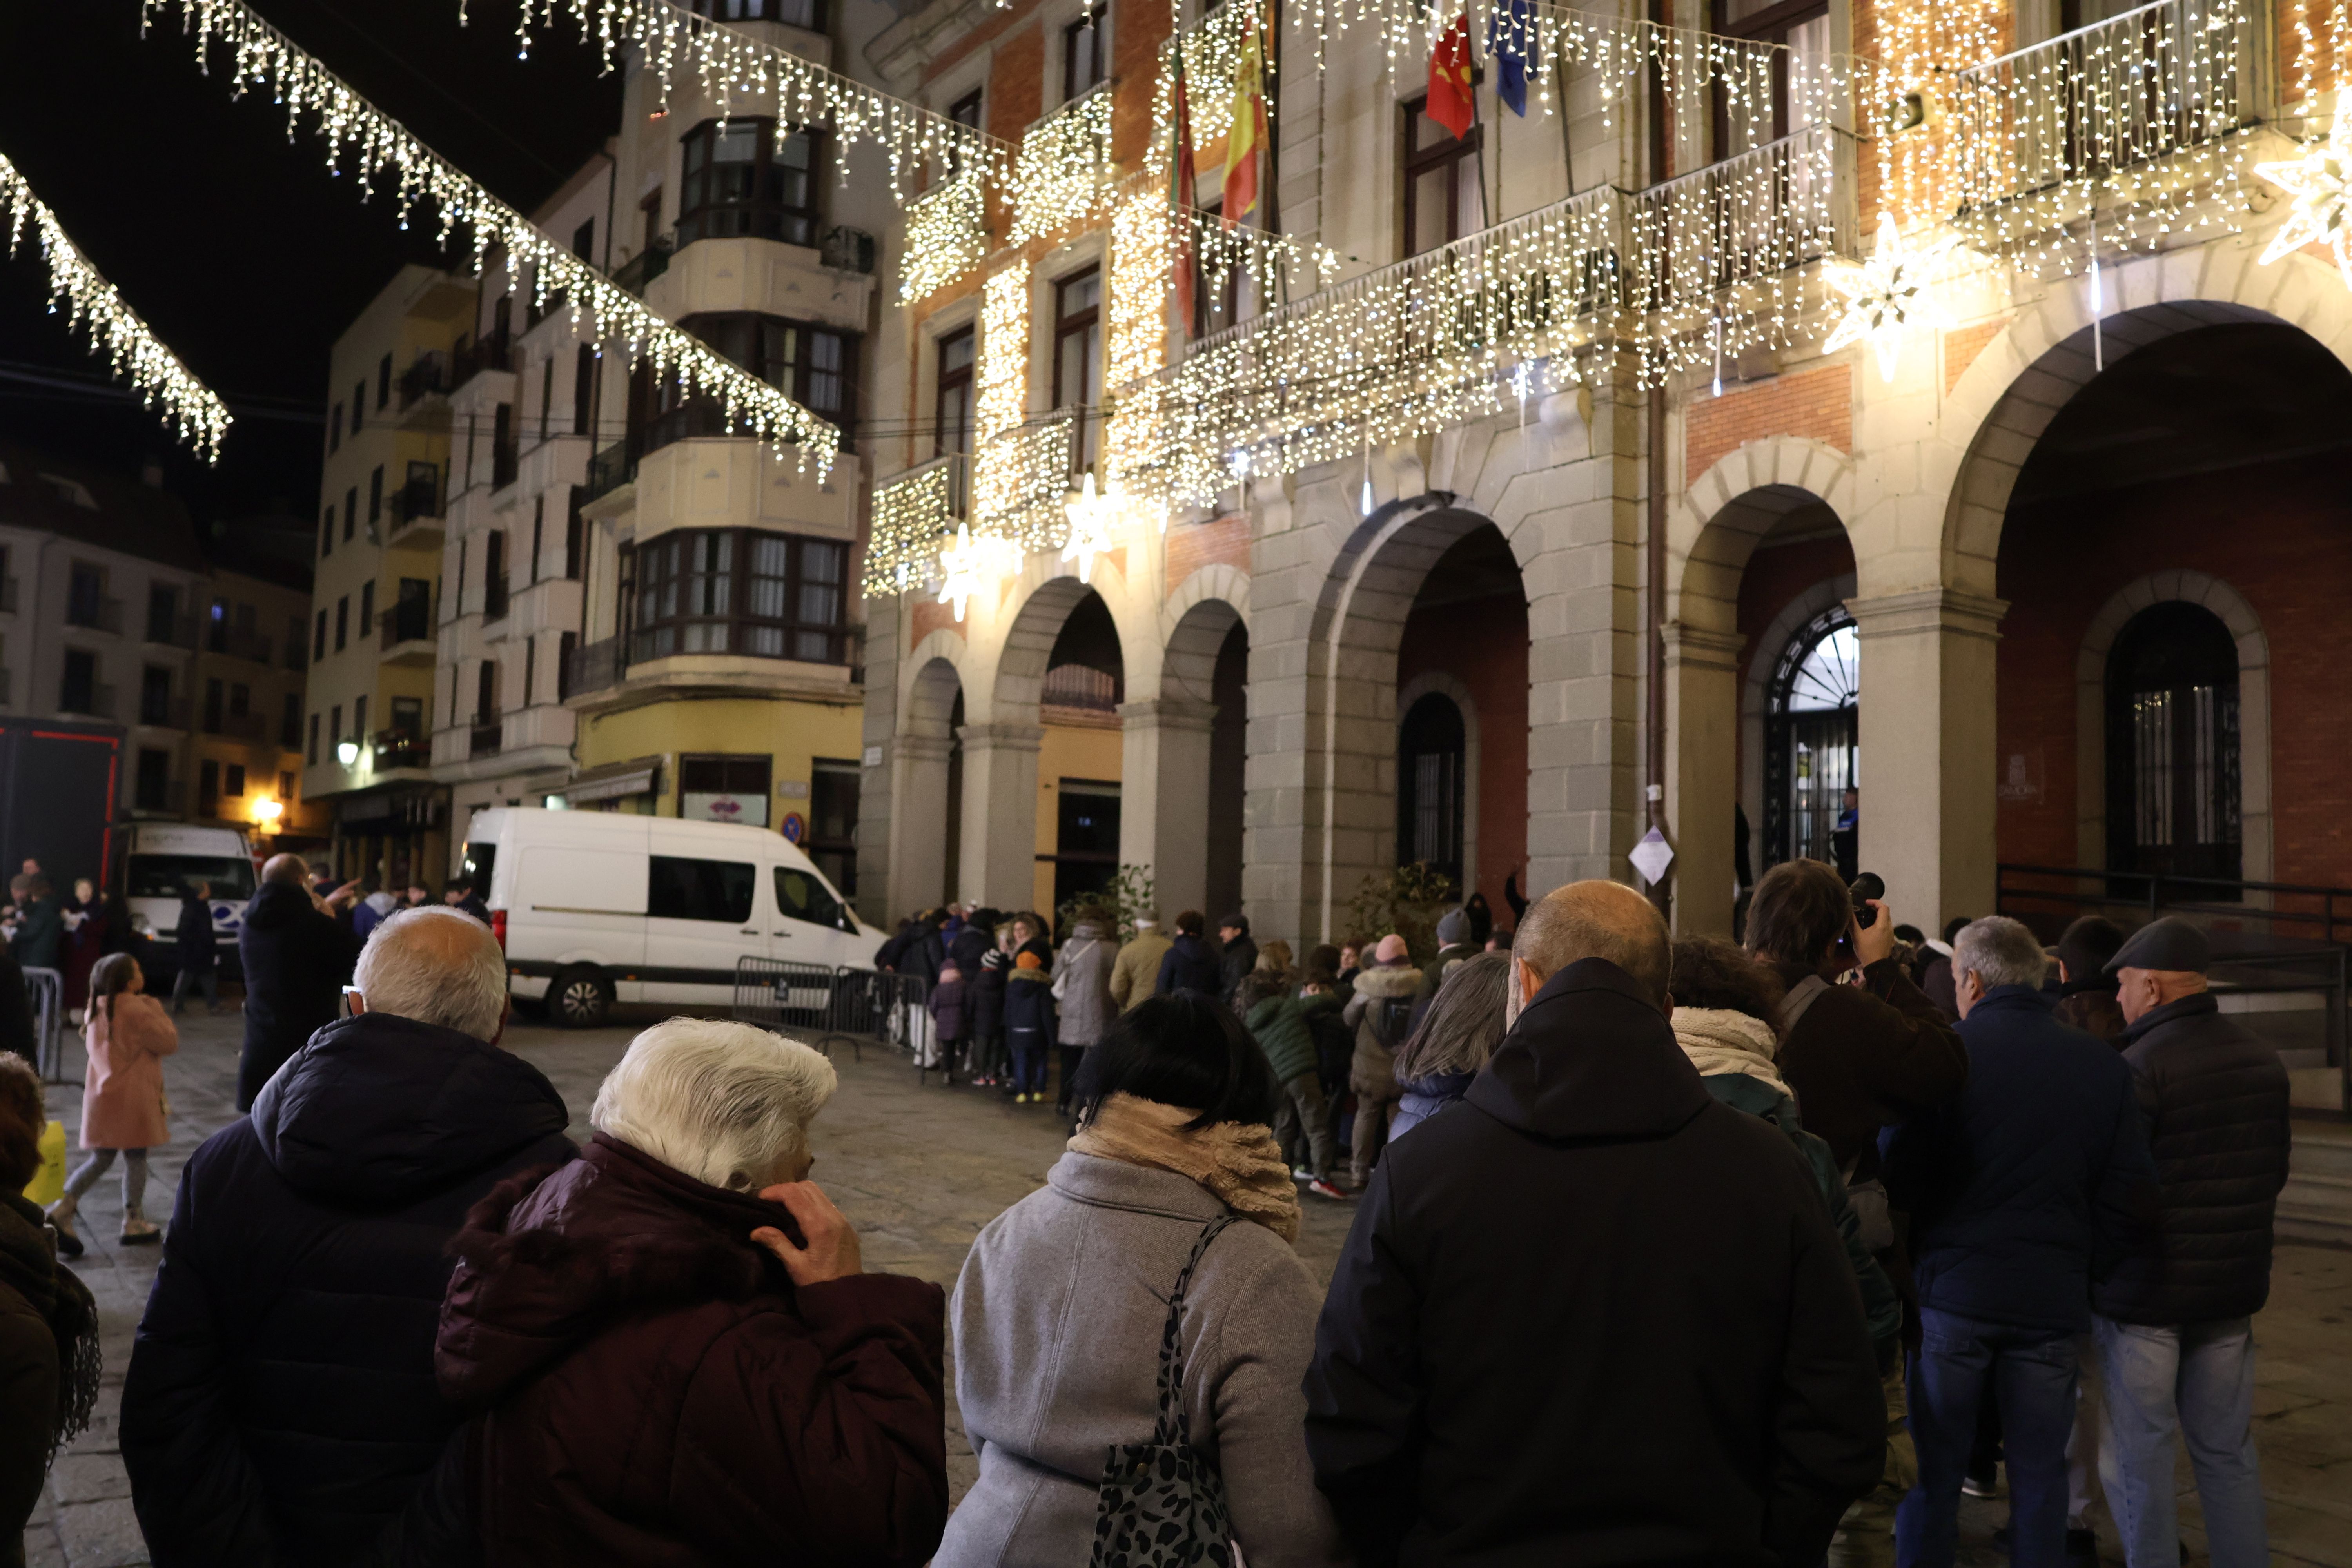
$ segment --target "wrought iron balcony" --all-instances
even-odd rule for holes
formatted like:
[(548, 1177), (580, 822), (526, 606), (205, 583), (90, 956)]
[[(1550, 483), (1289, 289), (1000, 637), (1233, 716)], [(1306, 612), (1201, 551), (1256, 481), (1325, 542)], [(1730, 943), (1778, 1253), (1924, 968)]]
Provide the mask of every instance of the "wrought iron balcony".
[(469, 757), (477, 758), (497, 754), (501, 748), (502, 726), (500, 722), (494, 721), (488, 722), (477, 722), (469, 728)]
[(450, 385), (452, 391), (461, 387), (476, 374), (494, 371), (503, 372), (511, 368), (510, 334), (504, 329), (461, 346), (454, 352)]
[(376, 732), (372, 739), (374, 769), (378, 772), (401, 768), (423, 769), (431, 766), (430, 743), (424, 739), (404, 731), (388, 730)]
[(406, 644), (430, 641), (434, 636), (430, 599), (421, 596), (400, 600), (383, 609), (378, 616), (381, 651), (388, 655)]
[(427, 396), (444, 395), (452, 388), (451, 355), (437, 350), (422, 351), (400, 378), (397, 410), (404, 415)]
[(581, 497), (581, 504), (587, 504), (635, 479), (640, 455), (632, 443), (619, 441), (593, 454), (588, 463), (586, 479)]

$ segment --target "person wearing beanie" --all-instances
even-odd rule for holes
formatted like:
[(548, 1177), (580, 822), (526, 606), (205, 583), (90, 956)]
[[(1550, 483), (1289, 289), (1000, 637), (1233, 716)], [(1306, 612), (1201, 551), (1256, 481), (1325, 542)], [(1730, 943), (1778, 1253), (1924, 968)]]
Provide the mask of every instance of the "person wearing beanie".
[(1373, 948), (1371, 963), (1359, 974), (1341, 1017), (1355, 1032), (1349, 1081), (1357, 1100), (1349, 1146), (1351, 1182), (1359, 1191), (1367, 1184), (1401, 1104), (1403, 1090), (1394, 1072), (1394, 1056), (1411, 1034), (1414, 999), (1421, 992), (1422, 972), (1412, 965), (1408, 947), (1402, 936), (1391, 932)]
[(1480, 943), (1474, 939), (1474, 923), (1466, 908), (1458, 905), (1440, 916), (1434, 931), (1440, 948), (1432, 963), (1422, 970), (1423, 978), (1415, 1000), (1416, 1012), (1425, 1008), (1453, 966), (1480, 952)]
[(1172, 943), (1160, 930), (1160, 921), (1158, 910), (1146, 910), (1135, 916), (1136, 936), (1119, 948), (1114, 961), (1108, 988), (1114, 1006), (1122, 1013), (1131, 1010), (1153, 994), (1160, 966)]
[(2174, 1568), (2179, 1550), (2175, 1484), (2176, 1433), (2187, 1437), (2212, 1568), (2255, 1568), (2269, 1562), (2263, 1500), (2251, 1423), (2255, 1374), (2251, 1318), (2265, 1305), (2270, 1286), (2276, 1199), (2286, 1177), (2290, 1143), (2288, 1077), (2276, 1051), (2220, 1008), (2209, 987), (2210, 946), (2204, 932), (2182, 919), (2168, 916), (2139, 928), (2102, 967), (2115, 981), (2125, 1026), (2115, 1040), (2133, 1073), (2158, 1175), (2160, 1205), (2153, 1242), (2123, 1261), (2090, 1292), (2104, 1398), (2102, 1475), (2129, 1568)]
[(2114, 922), (2098, 916), (2084, 916), (2072, 922), (2062, 935), (2056, 948), (2059, 990), (2056, 1015), (2059, 1021), (2112, 1043), (2126, 1026), (2116, 997), (2119, 983), (2105, 967), (2123, 946), (2126, 933)]
[(1037, 952), (1024, 947), (1017, 952), (1007, 980), (1003, 1006), (1004, 1027), (1013, 1066), (1013, 1103), (1044, 1103), (1048, 1057), (1057, 1037), (1057, 1016), (1048, 973)]

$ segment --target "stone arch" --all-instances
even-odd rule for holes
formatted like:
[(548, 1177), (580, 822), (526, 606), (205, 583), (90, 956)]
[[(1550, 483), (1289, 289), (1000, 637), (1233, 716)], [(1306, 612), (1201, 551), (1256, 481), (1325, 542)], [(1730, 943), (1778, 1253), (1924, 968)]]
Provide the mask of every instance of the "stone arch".
[(1791, 436), (1751, 441), (1716, 463), (1682, 494), (1667, 518), (1667, 619), (1711, 632), (1735, 630), (1739, 578), (1759, 540), (1798, 507), (1820, 503), (1844, 523), (1852, 517), (1855, 470), (1854, 460), (1823, 443)]
[(2242, 593), (2225, 581), (2199, 571), (2183, 569), (2155, 573), (2125, 586), (2102, 605), (2084, 631), (2077, 662), (2076, 762), (2077, 865), (2087, 867), (2105, 866), (2105, 676), (2109, 653), (2119, 632), (2141, 611), (2168, 601), (2199, 605), (2219, 617), (2236, 642), (2239, 666), (2242, 877), (2252, 881), (2270, 880), (2274, 868), (2268, 639), (2256, 612)]
[(1016, 584), (1015, 596), (999, 624), (1003, 626), (988, 694), (987, 722), (1034, 725), (1040, 692), (1052, 649), (1071, 611), (1091, 592), (1102, 598), (1118, 627), (1123, 665), (1129, 672), (1156, 663), (1156, 647), (1135, 627), (1126, 575), (1110, 561), (1097, 557), (1088, 582), (1081, 582), (1072, 570), (1045, 552), (1033, 552)]

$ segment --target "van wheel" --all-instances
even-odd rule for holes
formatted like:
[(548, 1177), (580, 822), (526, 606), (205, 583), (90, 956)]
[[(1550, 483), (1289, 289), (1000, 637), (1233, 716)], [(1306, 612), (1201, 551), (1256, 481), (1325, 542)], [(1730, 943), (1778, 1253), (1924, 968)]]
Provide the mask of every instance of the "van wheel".
[(578, 965), (561, 971), (551, 982), (545, 1002), (551, 1020), (560, 1026), (579, 1028), (596, 1027), (608, 1021), (614, 1000), (610, 985), (593, 966)]

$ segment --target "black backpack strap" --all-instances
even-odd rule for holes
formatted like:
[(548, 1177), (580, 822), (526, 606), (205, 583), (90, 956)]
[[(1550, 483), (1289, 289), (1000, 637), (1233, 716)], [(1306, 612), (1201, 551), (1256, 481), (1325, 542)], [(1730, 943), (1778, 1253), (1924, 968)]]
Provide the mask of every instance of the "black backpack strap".
[(1170, 1299), (1160, 1349), (1158, 1386), (1158, 1418), (1155, 1441), (1162, 1445), (1189, 1444), (1189, 1419), (1181, 1405), (1183, 1366), (1181, 1342), (1181, 1313), (1190, 1281), (1213, 1240), (1239, 1217), (1228, 1212), (1204, 1226), (1179, 1277)]

